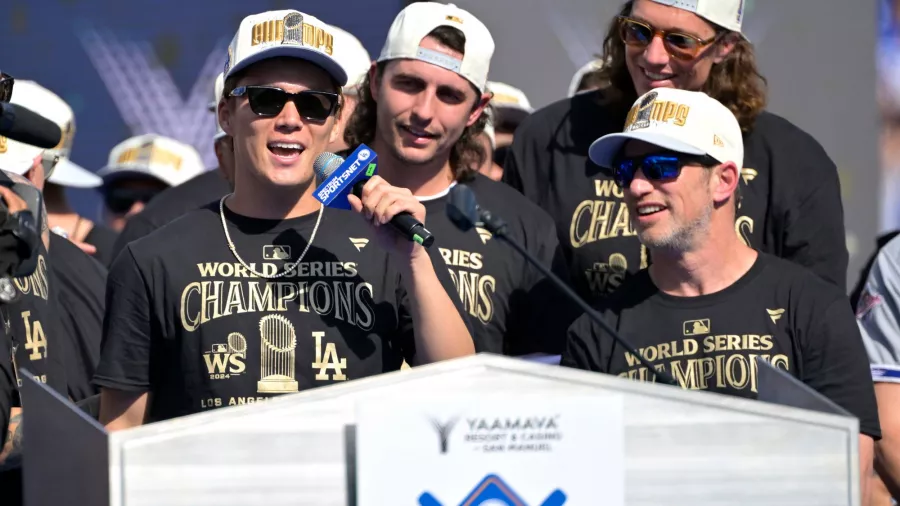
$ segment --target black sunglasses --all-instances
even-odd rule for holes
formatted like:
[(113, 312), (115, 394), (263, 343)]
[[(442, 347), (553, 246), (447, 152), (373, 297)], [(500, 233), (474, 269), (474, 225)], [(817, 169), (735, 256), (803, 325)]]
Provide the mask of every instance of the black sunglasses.
[(616, 184), (621, 188), (627, 188), (632, 182), (637, 171), (641, 170), (647, 179), (655, 181), (662, 181), (675, 179), (679, 176), (682, 168), (687, 165), (699, 165), (705, 167), (711, 167), (719, 165), (718, 161), (708, 155), (664, 154), (653, 154), (636, 157), (618, 157), (613, 164), (613, 177)]
[(8, 103), (11, 99), (15, 79), (11, 76), (7, 74), (0, 72), (0, 102), (4, 103)]
[(116, 214), (124, 214), (128, 212), (136, 202), (148, 203), (163, 190), (159, 189), (139, 189), (120, 187), (114, 187), (104, 190), (103, 194), (105, 205), (110, 211)]
[(275, 117), (281, 112), (288, 100), (292, 100), (299, 114), (304, 118), (315, 121), (324, 121), (333, 114), (339, 102), (339, 95), (335, 93), (306, 90), (295, 93), (290, 93), (274, 86), (242, 86), (234, 89), (229, 95), (235, 97), (247, 95), (250, 107), (254, 114), (266, 117)]

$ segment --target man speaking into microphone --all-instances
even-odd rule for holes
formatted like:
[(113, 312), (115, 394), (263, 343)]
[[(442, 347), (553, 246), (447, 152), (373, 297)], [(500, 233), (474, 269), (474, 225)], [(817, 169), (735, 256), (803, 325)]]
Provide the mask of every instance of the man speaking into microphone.
[(509, 234), (536, 255), (540, 261), (567, 279), (554, 224), (548, 215), (517, 192), (476, 172), (487, 154), (476, 137), (484, 130), (487, 118), (483, 111), (492, 97), (486, 86), (494, 42), (486, 26), (470, 13), (455, 6), (434, 2), (411, 3), (395, 18), (380, 56), (359, 88), (359, 102), (344, 135), (349, 145), (368, 144), (379, 154), (378, 173), (392, 184), (410, 189), (428, 211), (430, 229), (438, 239), (436, 245), (456, 285), (460, 299), (473, 326), (477, 350), (513, 355), (562, 352), (565, 330), (575, 313), (557, 303), (563, 298), (534, 267), (482, 227), (463, 232), (451, 223), (445, 212), (448, 192), (458, 182), (468, 185), (484, 205), (509, 219)]
[(216, 408), (264, 401), (268, 398), (399, 369), (403, 361), (415, 365), (472, 354), (475, 347), (463, 316), (449, 294), (453, 284), (443, 267), (436, 269), (428, 250), (385, 227), (395, 215), (406, 212), (425, 223), (425, 209), (407, 190), (393, 187), (377, 176), (367, 181), (360, 196), (348, 197), (352, 211), (325, 207), (314, 196), (316, 185), (312, 164), (334, 138), (347, 71), (331, 56), (337, 49), (328, 24), (293, 9), (246, 16), (229, 46), (222, 99), (218, 106), (220, 125), (234, 139), (234, 191), (212, 204), (189, 213), (125, 247), (112, 266), (109, 276), (103, 350), (95, 381), (102, 387), (100, 420), (111, 431)]

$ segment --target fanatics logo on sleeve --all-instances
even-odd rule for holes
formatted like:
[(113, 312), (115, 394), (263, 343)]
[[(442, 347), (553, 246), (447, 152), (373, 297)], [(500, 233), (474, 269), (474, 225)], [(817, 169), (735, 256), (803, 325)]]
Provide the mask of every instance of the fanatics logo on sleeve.
[(351, 238), (353, 237), (349, 238), (349, 239), (355, 248), (359, 251), (360, 251), (369, 243), (369, 239), (365, 238)]
[(769, 316), (773, 323), (777, 323), (778, 320), (782, 318), (786, 310), (782, 308), (780, 309), (766, 309)]

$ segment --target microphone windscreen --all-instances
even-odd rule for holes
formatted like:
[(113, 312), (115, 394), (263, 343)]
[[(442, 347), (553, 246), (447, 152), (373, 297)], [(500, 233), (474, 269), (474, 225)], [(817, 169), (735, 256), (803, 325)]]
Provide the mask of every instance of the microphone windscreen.
[(329, 152), (324, 152), (315, 159), (313, 165), (313, 169), (320, 183), (325, 181), (345, 160), (343, 157)]
[(29, 145), (44, 149), (52, 149), (59, 145), (62, 135), (61, 129), (53, 122), (23, 107), (7, 103), (0, 103), (0, 136)]

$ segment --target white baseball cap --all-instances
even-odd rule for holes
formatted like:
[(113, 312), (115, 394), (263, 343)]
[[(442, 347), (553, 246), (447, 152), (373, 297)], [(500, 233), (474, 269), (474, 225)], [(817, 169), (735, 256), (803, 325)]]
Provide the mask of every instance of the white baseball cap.
[(657, 3), (682, 9), (694, 13), (710, 22), (728, 30), (740, 33), (742, 24), (746, 0), (651, 0)]
[(568, 90), (567, 97), (570, 98), (579, 93), (578, 89), (585, 75), (591, 72), (599, 70), (603, 67), (604, 63), (601, 59), (595, 59), (590, 61), (578, 69), (571, 80)]
[(638, 98), (629, 112), (623, 133), (608, 134), (594, 141), (589, 149), (589, 157), (596, 164), (602, 167), (611, 168), (615, 157), (627, 140), (640, 140), (675, 152), (696, 155), (708, 155), (721, 163), (734, 162), (738, 168), (742, 167), (744, 151), (741, 128), (734, 114), (722, 104), (704, 93), (668, 88), (657, 88)]
[[(483, 94), (486, 90), (490, 62), (495, 49), (495, 43), (488, 29), (480, 20), (470, 13), (451, 4), (444, 4), (436, 2), (417, 2), (409, 5), (398, 14), (391, 27), (386, 41), (379, 58), (379, 62), (396, 59), (416, 59), (430, 63), (455, 72), (467, 79)], [(432, 31), (441, 26), (448, 26), (460, 30), (465, 36), (465, 51), (462, 59), (456, 59), (444, 53), (419, 47), (423, 39)]]
[(73, 162), (69, 158), (76, 129), (74, 115), (70, 106), (60, 97), (48, 89), (33, 81), (23, 80), (16, 82), (11, 103), (23, 106), (56, 124), (63, 133), (59, 144), (53, 148), (42, 151), (42, 156), (46, 169), (50, 175), (48, 182), (64, 186), (83, 188), (91, 188), (100, 186), (103, 182), (100, 178), (90, 171)]
[(508, 123), (517, 124), (524, 120), (527, 116), (534, 112), (529, 100), (523, 91), (508, 84), (500, 82), (488, 81), (487, 86), (488, 91), (494, 93), (490, 103), (496, 112), (494, 123), (502, 125)]
[(335, 41), (332, 27), (312, 16), (295, 10), (278, 10), (244, 17), (228, 49), (228, 57), (223, 74), (225, 79), (252, 64), (267, 59), (278, 57), (290, 57), (305, 60), (320, 66), (327, 72), (343, 87), (347, 83), (347, 72), (333, 56)]
[(173, 139), (153, 134), (147, 134), (130, 138), (115, 146), (110, 153), (107, 166), (97, 172), (106, 184), (124, 176), (144, 176), (157, 179), (171, 186), (176, 186), (204, 172), (205, 168), (198, 152), (191, 146)]
[(361, 83), (371, 67), (372, 59), (369, 53), (356, 36), (332, 24), (331, 29), (335, 39), (335, 48), (334, 57), (346, 71), (348, 75), (347, 83), (344, 87), (344, 94), (355, 94), (357, 85)]
[(214, 84), (214, 101), (210, 104), (210, 108), (216, 119), (216, 132), (213, 138), (214, 142), (228, 135), (224, 131), (218, 119), (218, 105), (222, 98), (224, 87), (224, 74), (220, 73), (216, 78)]

